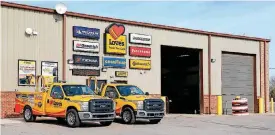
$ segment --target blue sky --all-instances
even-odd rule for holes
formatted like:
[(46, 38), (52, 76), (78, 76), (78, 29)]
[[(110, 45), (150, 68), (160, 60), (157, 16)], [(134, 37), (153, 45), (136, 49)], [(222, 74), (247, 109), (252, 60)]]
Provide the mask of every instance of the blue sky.
[[(160, 2), (152, 1), (150, 2), (142, 1), (77, 1), (63, 1), (67, 6), (69, 11), (77, 12), (96, 15), (124, 19), (147, 22), (188, 28), (205, 30), (210, 31), (227, 33), (261, 37), (272, 39), (270, 45), (270, 67), (275, 68), (275, 54), (273, 53), (275, 50), (275, 28), (275, 2), (258, 2), (254, 1), (248, 2), (222, 2), (214, 1), (210, 2), (204, 1), (198, 2), (176, 1), (171, 2), (159, 1)], [(27, 4), (37, 6), (52, 8), (59, 2), (57, 1), (46, 1), (42, 2), (22, 1), (18, 1), (17, 3)], [(270, 70), (270, 76), (275, 76), (275, 70)]]

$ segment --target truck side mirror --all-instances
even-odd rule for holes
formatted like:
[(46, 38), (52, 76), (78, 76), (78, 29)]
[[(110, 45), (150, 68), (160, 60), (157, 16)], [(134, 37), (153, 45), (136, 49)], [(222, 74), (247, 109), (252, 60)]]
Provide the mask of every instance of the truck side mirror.
[(109, 98), (115, 98), (115, 96), (114, 92), (110, 91), (112, 92), (109, 92)]
[(149, 92), (145, 92), (145, 95), (149, 95)]

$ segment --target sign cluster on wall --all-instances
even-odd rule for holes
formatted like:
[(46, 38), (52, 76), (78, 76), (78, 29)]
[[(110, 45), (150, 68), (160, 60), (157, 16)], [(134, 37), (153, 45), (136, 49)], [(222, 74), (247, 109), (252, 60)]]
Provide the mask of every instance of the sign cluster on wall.
[[(150, 70), (151, 68), (151, 60), (148, 58), (151, 58), (151, 48), (149, 47), (152, 43), (152, 39), (151, 35), (140, 34), (134, 33), (129, 33), (129, 42), (132, 46), (128, 47), (127, 42), (127, 35), (124, 34), (126, 30), (124, 24), (113, 23), (106, 27), (103, 36), (103, 52), (109, 56), (102, 56), (102, 67), (122, 69), (126, 69), (127, 64), (129, 61), (129, 69), (133, 69)], [(100, 40), (100, 29), (95, 28), (91, 28), (80, 26), (73, 26), (73, 38), (83, 38), (91, 40)], [(84, 41), (78, 40), (73, 40), (73, 52), (94, 53), (98, 53), (101, 51), (100, 48), (101, 47), (99, 42)], [(99, 56), (96, 56), (73, 54), (73, 64), (76, 65), (81, 66), (96, 67), (100, 67), (100, 60)], [(72, 75), (89, 76), (93, 75), (96, 76), (100, 76), (100, 70), (92, 69), (86, 69), (88, 68), (81, 69), (72, 69)], [(116, 71), (115, 74), (116, 77), (127, 77), (129, 72), (125, 71)], [(127, 55), (127, 51), (131, 57), (128, 62), (124, 56)], [(145, 46), (139, 46), (143, 44)], [(138, 57), (140, 58), (133, 58)]]
[[(133, 57), (144, 57), (142, 58), (136, 59), (132, 59), (132, 57), (129, 61), (129, 68), (132, 69), (137, 69), (150, 70), (151, 68), (151, 60), (145, 59), (143, 58), (150, 58), (151, 56), (151, 48), (147, 47), (131, 46), (129, 48), (129, 55)], [(144, 45), (148, 46), (152, 44), (152, 37), (149, 35), (139, 34), (133, 33), (129, 33), (129, 41), (131, 44)]]
[[(99, 67), (99, 56), (93, 56), (85, 54), (86, 55), (78, 54), (73, 54), (73, 64), (77, 66), (79, 66), (82, 68), (73, 68), (72, 71), (72, 75), (79, 76), (100, 76), (100, 70), (98, 69), (88, 69), (85, 67)], [(91, 28), (79, 26), (73, 26), (73, 37), (78, 38), (93, 40), (99, 40), (100, 38), (100, 29), (96, 28)], [(74, 52), (93, 53), (99, 53), (100, 51), (100, 43), (98, 42), (83, 41), (77, 40), (73, 40), (73, 50)]]
[[(37, 69), (36, 65), (36, 61), (34, 60), (27, 60), (19, 59), (18, 62), (18, 86), (32, 86), (36, 85), (36, 69)], [(58, 80), (58, 62), (48, 61), (41, 61), (41, 75), (46, 76), (53, 76), (57, 77), (54, 79)]]

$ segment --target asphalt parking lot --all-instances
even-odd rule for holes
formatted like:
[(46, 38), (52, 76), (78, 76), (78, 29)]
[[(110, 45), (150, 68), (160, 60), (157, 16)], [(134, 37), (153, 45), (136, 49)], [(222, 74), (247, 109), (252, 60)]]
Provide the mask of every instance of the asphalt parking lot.
[(169, 115), (162, 120), (160, 124), (154, 125), (150, 125), (145, 122), (140, 122), (134, 125), (124, 125), (118, 122), (113, 123), (111, 126), (106, 127), (102, 127), (96, 123), (91, 123), (85, 124), (78, 128), (69, 128), (64, 124), (59, 124), (55, 119), (43, 118), (38, 118), (36, 123), (26, 123), (21, 119), (1, 119), (1, 131), (2, 135), (14, 134), (15, 135), (77, 135), (75, 134), (82, 135), (100, 134), (103, 135), (107, 134), (118, 135), (141, 135), (181, 135), (186, 134), (199, 135), (203, 134), (206, 135), (219, 135), (223, 134), (228, 135), (270, 135), (275, 134), (275, 115), (268, 115), (263, 115), (237, 116), (223, 116), (201, 115)]

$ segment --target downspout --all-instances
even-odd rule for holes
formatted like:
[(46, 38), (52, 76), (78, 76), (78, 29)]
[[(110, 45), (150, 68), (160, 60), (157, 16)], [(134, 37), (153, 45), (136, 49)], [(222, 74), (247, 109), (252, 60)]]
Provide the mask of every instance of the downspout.
[(62, 80), (64, 80), (65, 82), (66, 78), (66, 14), (63, 15), (63, 16), (62, 35)]
[(208, 35), (208, 76), (209, 86), (208, 84), (209, 88), (208, 86), (209, 93), (208, 91), (209, 95), (209, 114), (211, 114), (211, 35)]

